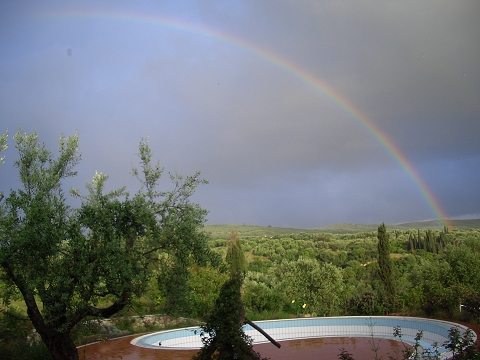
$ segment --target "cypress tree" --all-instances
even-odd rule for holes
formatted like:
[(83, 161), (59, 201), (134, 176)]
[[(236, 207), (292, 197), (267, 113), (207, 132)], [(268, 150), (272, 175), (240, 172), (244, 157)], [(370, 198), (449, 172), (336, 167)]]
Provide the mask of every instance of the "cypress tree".
[(430, 235), (430, 239), (432, 248), (432, 252), (436, 253), (438, 252), (436, 240), (435, 236), (435, 232), (431, 232)]
[(418, 245), (418, 249), (425, 249), (424, 242), (422, 239), (420, 229), (418, 229), (417, 233)]
[(445, 246), (446, 243), (445, 238), (445, 233), (441, 232), (438, 238), (437, 239), (437, 253), (442, 253)]
[(381, 281), (383, 285), (385, 293), (385, 299), (389, 305), (393, 305), (395, 297), (395, 290), (393, 276), (392, 265), (390, 257), (389, 239), (384, 222), (382, 225), (378, 227), (378, 232), (377, 236), (378, 240), (378, 261), (380, 272), (379, 272)]
[(226, 261), (229, 265), (230, 275), (233, 277), (238, 276), (243, 279), (246, 269), (246, 265), (244, 253), (239, 239), (237, 230), (232, 230), (230, 236), (230, 240), (227, 251), (226, 257)]
[(219, 297), (215, 303), (215, 307), (208, 317), (207, 321), (201, 328), (201, 334), (203, 345), (202, 349), (193, 357), (193, 360), (228, 360), (232, 359), (247, 360), (258, 360), (262, 359), (260, 354), (253, 350), (253, 342), (252, 338), (245, 334), (242, 327), (244, 323), (244, 314), (243, 303), (241, 297), (241, 285), (242, 279), (238, 276), (234, 276), (223, 285)]
[(410, 233), (409, 232), (409, 237), (407, 245), (407, 249), (408, 251), (412, 251), (416, 249), (416, 241), (414, 236)]
[(239, 238), (236, 230), (232, 230), (229, 243), (226, 257), (226, 261), (229, 265), (230, 279), (222, 287), (214, 308), (208, 317), (207, 321), (201, 328), (201, 334), (203, 345), (201, 349), (193, 358), (193, 360), (228, 360), (232, 359), (245, 360), (267, 360), (266, 358), (262, 358), (260, 354), (253, 350), (253, 341), (251, 337), (246, 335), (242, 327), (245, 323), (250, 325), (259, 331), (278, 347), (281, 346), (261, 329), (245, 317), (245, 311), (241, 293), (241, 290), (246, 269), (246, 262)]

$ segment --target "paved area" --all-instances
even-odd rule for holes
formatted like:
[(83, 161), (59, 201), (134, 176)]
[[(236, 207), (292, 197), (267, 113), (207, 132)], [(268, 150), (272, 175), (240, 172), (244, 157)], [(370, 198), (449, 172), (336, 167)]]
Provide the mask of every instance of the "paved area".
[[(371, 338), (349, 338), (322, 338), (303, 340), (282, 341), (280, 350), (270, 343), (255, 345), (254, 349), (264, 357), (268, 357), (272, 360), (289, 360), (297, 358), (301, 358), (302, 360), (337, 359), (342, 348), (353, 354), (356, 360), (371, 360), (373, 354), (371, 348)], [(93, 344), (79, 349), (80, 360), (111, 360), (115, 359), (130, 360), (152, 360), (156, 359), (171, 360), (189, 360), (197, 352), (194, 350), (174, 350), (148, 349), (136, 346), (130, 344), (130, 341), (138, 335)], [(403, 348), (402, 344), (392, 340), (382, 339), (374, 339), (379, 343), (380, 349), (378, 356), (383, 356), (383, 358), (388, 358), (388, 354), (394, 356), (395, 352), (400, 352)]]
[(197, 351), (164, 350), (160, 350), (148, 349), (136, 346), (130, 344), (130, 341), (140, 335), (136, 334), (137, 335), (128, 336), (92, 344), (78, 348), (80, 360), (111, 360), (115, 359), (130, 360), (151, 360), (156, 359), (177, 360), (190, 359)]

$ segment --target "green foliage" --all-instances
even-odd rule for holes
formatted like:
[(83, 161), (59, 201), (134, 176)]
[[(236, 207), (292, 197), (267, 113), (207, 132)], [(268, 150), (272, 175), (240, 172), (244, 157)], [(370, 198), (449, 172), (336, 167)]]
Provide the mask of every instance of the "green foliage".
[(238, 237), (238, 233), (236, 230), (232, 230), (230, 237), (230, 241), (228, 247), (226, 258), (226, 262), (228, 263), (229, 267), (230, 276), (234, 277), (238, 276), (242, 278), (244, 277), (246, 269), (246, 263), (244, 253), (242, 249), (240, 241)]
[(380, 269), (379, 273), (384, 289), (384, 295), (387, 303), (392, 307), (395, 300), (395, 290), (392, 265), (390, 257), (390, 252), (389, 237), (386, 231), (386, 227), (383, 223), (382, 225), (378, 227), (378, 264)]
[(329, 264), (321, 264), (316, 261), (317, 260), (301, 257), (296, 262), (283, 262), (278, 275), (280, 280), (279, 289), (289, 300), (298, 313), (310, 313), (322, 314), (327, 313), (331, 315), (340, 313), (343, 287), (342, 271), (333, 265)]
[[(159, 258), (167, 258), (174, 269), (186, 269), (195, 261), (202, 264), (215, 260), (206, 243), (206, 234), (201, 230), (207, 212), (189, 200), (197, 185), (204, 183), (197, 175), (185, 177), (170, 175), (175, 188), (171, 191), (157, 192), (155, 188), (162, 172), (159, 166), (150, 163), (152, 153), (145, 139), (140, 144), (141, 173), (134, 169), (134, 174), (141, 177), (142, 190), (132, 196), (123, 188), (105, 193), (105, 184), (109, 176), (96, 172), (91, 183), (87, 185), (88, 194), (82, 197), (77, 189), (70, 192), (81, 199), (81, 206), (76, 209), (69, 206), (62, 184), (65, 179), (77, 175), (73, 170), (80, 160), (78, 152), (78, 135), (60, 138), (57, 158), (38, 139), (37, 132), (29, 135), (19, 132), (14, 135), (19, 158), (16, 162), (22, 187), (11, 192), (0, 205), (0, 262), (7, 287), (16, 288), (21, 292), (30, 319), (47, 347), (55, 359), (78, 359), (78, 353), (69, 333), (84, 317), (109, 317), (128, 306), (134, 297), (142, 295), (153, 273), (149, 268), (157, 264)], [(12, 292), (6, 291), (3, 300), (8, 304)], [(174, 284), (179, 286), (187, 281), (186, 276)]]
[(223, 284), (218, 297), (213, 308), (210, 313), (205, 324), (201, 328), (201, 333), (202, 341), (204, 345), (201, 350), (194, 358), (198, 360), (203, 359), (261, 359), (260, 355), (253, 350), (252, 339), (245, 334), (242, 327), (246, 320), (244, 305), (242, 299), (242, 288), (246, 267), (244, 254), (238, 238), (238, 234), (236, 230), (232, 230), (230, 236), (226, 259), (229, 266), (230, 279)]
[(249, 271), (256, 272), (267, 272), (268, 268), (272, 266), (272, 262), (270, 261), (262, 261), (260, 258), (256, 257), (255, 257), (253, 261), (248, 264), (248, 267)]
[[(448, 340), (441, 344), (447, 350), (451, 351), (452, 359), (465, 360), (471, 360), (480, 359), (480, 354), (477, 349), (473, 346), (473, 340), (474, 334), (472, 330), (468, 329), (462, 334), (458, 327), (451, 327), (448, 333)], [(422, 349), (420, 342), (423, 337), (423, 331), (418, 331), (414, 339), (412, 347), (408, 346), (403, 340), (402, 328), (396, 325), (393, 329), (393, 334), (394, 338), (399, 339), (404, 348), (400, 358), (398, 352), (395, 357), (389, 354), (389, 359), (418, 360), (440, 360), (439, 343), (434, 343), (432, 347), (428, 349)], [(371, 349), (374, 354), (374, 358), (378, 360), (378, 351), (381, 345), (377, 342), (373, 342), (373, 330), (374, 324), (371, 324), (372, 330), (372, 336)], [(342, 347), (341, 352), (338, 356), (339, 359), (350, 360), (355, 358)]]
[[(305, 313), (301, 301), (292, 306), (284, 291), (281, 287), (285, 264), (297, 261), (300, 257), (314, 259), (320, 263), (328, 263), (342, 270), (343, 286), (342, 297), (337, 310), (338, 314), (365, 315), (379, 315), (392, 310), (385, 298), (384, 286), (379, 275), (380, 269), (378, 261), (378, 233), (364, 231), (356, 234), (312, 234), (300, 231), (289, 234), (290, 229), (276, 232), (275, 228), (255, 227), (256, 231), (271, 231), (270, 235), (250, 236), (252, 232), (245, 232), (248, 236), (242, 237), (242, 229), (246, 228), (254, 231), (252, 227), (240, 227), (238, 235), (241, 239), (246, 258), (250, 261), (244, 287), (244, 300), (249, 316), (258, 318), (273, 317), (282, 309), (293, 314)], [(474, 285), (479, 271), (467, 272), (466, 269), (480, 268), (475, 261), (480, 245), (480, 233), (477, 229), (463, 230), (453, 228), (441, 231), (426, 228), (413, 230), (397, 228), (388, 232), (390, 257), (393, 281), (395, 285), (395, 306), (398, 311), (421, 315), (426, 313), (441, 316), (456, 316), (476, 318), (475, 311), (458, 313), (460, 303), (465, 304), (468, 296), (473, 300), (480, 291)], [(428, 252), (424, 249), (412, 249), (407, 251), (406, 243), (413, 237), (423, 239), (430, 236), (428, 229), (435, 240), (443, 237), (445, 246), (437, 251)], [(216, 251), (224, 255), (227, 251), (226, 241), (219, 238), (215, 241)], [(459, 255), (467, 249), (471, 251), (463, 258)], [(457, 274), (453, 267), (460, 269)]]
[(218, 269), (211, 266), (203, 267), (194, 266), (190, 269), (191, 275), (188, 281), (188, 286), (190, 294), (189, 304), (190, 308), (189, 313), (192, 318), (205, 320), (206, 316), (214, 309), (215, 301), (219, 296), (221, 287), (228, 279), (228, 275), (221, 273)]
[(446, 227), (443, 232), (438, 233), (430, 229), (426, 230), (425, 235), (422, 235), (420, 230), (417, 230), (417, 234), (411, 233), (409, 235), (408, 240), (406, 243), (406, 247), (408, 251), (419, 250), (424, 250), (428, 252), (435, 253), (441, 253), (449, 241), (447, 235), (448, 231)]
[[(7, 150), (8, 146), (8, 141), (7, 143), (8, 137), (8, 132), (7, 130), (4, 134), (0, 135), (0, 154), (6, 150)], [(4, 162), (5, 156), (1, 157), (0, 158), (0, 164), (2, 164)]]
[(169, 314), (175, 315), (188, 314), (189, 312), (188, 293), (189, 295), (188, 279), (190, 275), (186, 266), (174, 262), (169, 258), (167, 262), (163, 259), (159, 262), (161, 264), (157, 273), (157, 282), (158, 288), (163, 297), (162, 310)]
[[(314, 239), (320, 236), (330, 238), (333, 236), (346, 235), (343, 239), (347, 239), (351, 234), (354, 238), (375, 237), (378, 229), (378, 225), (372, 224), (335, 224), (317, 228), (310, 228), (306, 229), (275, 227), (230, 224), (228, 225), (206, 225), (206, 229), (210, 232), (213, 239), (223, 239), (228, 238), (232, 229), (237, 229), (241, 238), (254, 237), (262, 237), (265, 235), (270, 238), (277, 239), (289, 237), (293, 239), (297, 234), (304, 233), (309, 235), (310, 239)], [(480, 219), (471, 219), (467, 220), (449, 220), (450, 228), (446, 228), (444, 224), (441, 220), (437, 220), (399, 224), (395, 225), (389, 224), (388, 228), (398, 232), (398, 234), (409, 234), (415, 229), (442, 231), (446, 234), (451, 233), (451, 230), (462, 230), (480, 229)]]
[(338, 359), (343, 360), (354, 360), (353, 355), (347, 351), (343, 348), (342, 347), (340, 354), (338, 355)]
[(220, 360), (241, 359), (246, 360), (257, 359), (261, 359), (260, 355), (253, 350), (251, 338), (245, 334), (242, 328), (244, 320), (244, 313), (241, 295), (241, 290), (242, 281), (239, 276), (233, 276), (231, 279), (224, 283), (214, 307), (206, 322), (201, 328), (201, 333), (203, 345), (202, 349), (195, 355), (193, 359), (198, 360)]
[(463, 296), (462, 303), (462, 308), (470, 314), (473, 318), (472, 320), (479, 322), (480, 320), (480, 294), (476, 292), (467, 290), (465, 292)]
[(335, 255), (332, 251), (322, 250), (317, 254), (316, 259), (321, 262), (326, 263), (331, 263), (335, 261), (336, 260), (336, 256)]
[(426, 350), (422, 352), (418, 350), (422, 349), (420, 342), (423, 337), (423, 331), (419, 330), (416, 335), (414, 339), (415, 341), (411, 347), (404, 343), (403, 338), (402, 330), (400, 326), (395, 326), (393, 329), (393, 336), (399, 339), (403, 346), (401, 359), (407, 360), (412, 359), (416, 360), (425, 359), (439, 359), (438, 345), (436, 345), (431, 349)]
[(0, 312), (0, 358), (5, 359), (34, 360), (39, 360), (43, 359), (48, 360), (53, 359), (44, 344), (37, 338), (32, 325), (28, 318), (25, 318), (24, 314), (16, 308), (11, 306), (11, 307), (4, 309)]
[(480, 268), (480, 251), (477, 247), (476, 240), (470, 237), (463, 246), (455, 246), (451, 245), (446, 248), (445, 255), (446, 260), (450, 266), (453, 279), (454, 282), (462, 284), (472, 290), (476, 290), (480, 289), (480, 271), (476, 271)]
[(280, 310), (284, 297), (279, 293), (275, 287), (270, 286), (264, 282), (257, 281), (246, 278), (244, 285), (244, 294), (243, 299), (247, 311), (251, 311), (255, 313), (269, 312), (270, 313)]
[(449, 329), (448, 342), (447, 340), (443, 345), (445, 348), (451, 351), (454, 359), (477, 359), (479, 356), (479, 354), (472, 346), (474, 342), (474, 335), (473, 330), (469, 329), (462, 334), (458, 327), (453, 327)]
[(380, 301), (377, 296), (375, 292), (369, 291), (365, 291), (357, 296), (353, 296), (349, 299), (348, 304), (348, 315), (382, 315), (384, 312), (382, 307), (380, 307)]

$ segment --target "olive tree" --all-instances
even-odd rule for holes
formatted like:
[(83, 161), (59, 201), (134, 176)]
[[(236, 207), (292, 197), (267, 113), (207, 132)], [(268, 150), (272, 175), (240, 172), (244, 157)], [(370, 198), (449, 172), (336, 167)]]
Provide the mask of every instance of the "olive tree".
[[(147, 140), (142, 140), (139, 147), (140, 169), (132, 171), (141, 181), (141, 190), (131, 196), (124, 188), (112, 191), (104, 191), (108, 176), (101, 173), (95, 173), (92, 182), (87, 185), (87, 194), (82, 196), (78, 190), (71, 190), (70, 196), (80, 197), (81, 205), (75, 208), (70, 205), (69, 194), (63, 188), (63, 180), (76, 175), (74, 168), (80, 160), (77, 135), (60, 138), (57, 157), (39, 141), (37, 133), (27, 134), (19, 131), (13, 136), (19, 157), (15, 162), (21, 185), (18, 189), (10, 191), (0, 204), (0, 262), (2, 279), (10, 289), (10, 294), (21, 292), (29, 317), (54, 359), (78, 359), (78, 353), (70, 334), (75, 325), (88, 317), (107, 318), (125, 308), (134, 297), (142, 294), (152, 274), (147, 267), (160, 258), (168, 258), (171, 263), (185, 266), (191, 261), (206, 262), (210, 257), (203, 229), (206, 213), (199, 205), (189, 202), (197, 185), (206, 182), (199, 178), (199, 173), (185, 177), (170, 175), (175, 187), (170, 191), (160, 192), (156, 191), (163, 169), (151, 162), (152, 154)], [(7, 143), (1, 140), (0, 145), (4, 150)], [(4, 302), (9, 301), (8, 292)]]
[(340, 313), (343, 290), (343, 277), (342, 270), (329, 263), (320, 263), (314, 259), (304, 257), (300, 257), (297, 261), (285, 262), (281, 266), (279, 275), (281, 279), (278, 290), (284, 294), (291, 303), (293, 308), (297, 309), (297, 311), (321, 314), (328, 312), (329, 315)]

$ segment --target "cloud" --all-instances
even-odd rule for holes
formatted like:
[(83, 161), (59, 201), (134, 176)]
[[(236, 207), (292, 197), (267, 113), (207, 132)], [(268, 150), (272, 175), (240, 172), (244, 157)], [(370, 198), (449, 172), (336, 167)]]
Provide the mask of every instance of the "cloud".
[[(249, 223), (312, 227), (337, 222), (399, 222), (432, 218), (435, 214), (418, 185), (404, 169), (408, 162), (450, 215), (478, 213), (478, 180), (480, 92), (478, 5), (474, 2), (453, 3), (441, 0), (435, 3), (362, 1), (354, 4), (335, 1), (319, 1), (267, 3), (248, 1), (228, 5), (224, 2), (155, 3), (146, 1), (136, 5), (127, 2), (114, 6), (104, 3), (10, 5), (3, 14), (0, 29), (0, 123), (12, 133), (20, 125), (27, 131), (38, 129), (41, 139), (53, 148), (60, 133), (72, 134), (78, 129), (83, 157), (77, 186), (82, 186), (96, 170), (111, 174), (112, 187), (135, 184), (128, 173), (140, 138), (150, 136), (150, 143), (167, 171), (192, 173), (198, 170), (211, 182), (194, 197), (210, 211), (210, 222)], [(344, 110), (349, 104), (359, 111), (401, 150), (405, 164), (401, 164), (360, 121)], [(147, 20), (161, 18), (191, 24), (182, 29)], [(16, 186), (11, 165), (4, 164), (6, 187)], [(328, 86), (322, 93), (298, 73), (303, 70), (313, 80)], [(215, 37), (191, 29), (204, 27), (221, 36)], [(340, 95), (335, 99), (327, 96), (329, 87)], [(81, 14), (76, 16), (58, 16), (66, 12)], [(286, 68), (278, 59), (294, 65)]]

